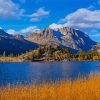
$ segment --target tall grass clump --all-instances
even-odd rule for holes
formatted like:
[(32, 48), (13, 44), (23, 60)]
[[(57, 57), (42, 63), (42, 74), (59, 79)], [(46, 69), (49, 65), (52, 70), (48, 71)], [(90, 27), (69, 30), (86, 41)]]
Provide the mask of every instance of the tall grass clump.
[(1, 87), (0, 90), (0, 100), (100, 100), (100, 74), (90, 74), (88, 78), (83, 78), (85, 79), (81, 78), (81, 77), (73, 81), (61, 81), (54, 83), (44, 83), (40, 85), (26, 85), (28, 86), (20, 85), (15, 86)]

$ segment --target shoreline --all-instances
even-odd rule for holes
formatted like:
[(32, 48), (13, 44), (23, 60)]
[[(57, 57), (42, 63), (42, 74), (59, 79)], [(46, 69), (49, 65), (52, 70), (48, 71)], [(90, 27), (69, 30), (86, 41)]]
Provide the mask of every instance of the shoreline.
[(72, 62), (76, 61), (79, 62), (83, 62), (96, 61), (100, 61), (100, 60), (50, 60), (36, 59), (32, 60), (34, 61), (24, 60), (17, 57), (3, 57), (1, 58), (0, 59), (0, 63), (3, 62)]

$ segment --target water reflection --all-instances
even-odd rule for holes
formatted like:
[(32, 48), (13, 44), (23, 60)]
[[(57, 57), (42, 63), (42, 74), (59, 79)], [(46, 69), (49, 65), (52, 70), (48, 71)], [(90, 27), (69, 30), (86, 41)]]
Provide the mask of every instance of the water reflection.
[(46, 62), (48, 63), (44, 62), (27, 63), (0, 63), (0, 85), (6, 85), (10, 83), (11, 84), (19, 84), (17, 83), (24, 84), (30, 84), (34, 83), (38, 84), (43, 82), (47, 82), (61, 80), (69, 79), (69, 78), (73, 80), (74, 79), (76, 79), (79, 75), (79, 74), (83, 76), (88, 76), (90, 72), (100, 72), (100, 68), (96, 68), (97, 65), (100, 65), (100, 62), (98, 61), (96, 62)]

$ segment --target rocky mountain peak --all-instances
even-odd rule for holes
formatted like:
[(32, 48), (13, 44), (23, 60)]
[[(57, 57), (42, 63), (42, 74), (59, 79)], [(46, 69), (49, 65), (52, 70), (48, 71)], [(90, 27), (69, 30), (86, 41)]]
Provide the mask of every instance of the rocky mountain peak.
[(32, 34), (27, 37), (27, 39), (33, 42), (43, 45), (49, 44), (50, 45), (55, 45), (67, 47), (72, 48), (78, 50), (80, 49), (85, 50), (89, 50), (92, 46), (96, 44), (96, 42), (95, 42), (88, 37), (88, 35), (83, 32), (79, 30), (74, 29), (69, 27), (61, 27), (63, 28), (59, 28), (56, 30), (50, 28), (46, 28), (42, 30), (39, 30), (37, 33), (37, 31), (32, 33)]

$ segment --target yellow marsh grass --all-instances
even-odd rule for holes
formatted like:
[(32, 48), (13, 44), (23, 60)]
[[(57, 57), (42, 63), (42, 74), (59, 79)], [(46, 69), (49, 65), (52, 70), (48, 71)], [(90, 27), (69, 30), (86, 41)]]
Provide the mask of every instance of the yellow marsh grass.
[(5, 88), (4, 87), (0, 88), (0, 100), (100, 100), (100, 74), (94, 74), (96, 75), (90, 74), (89, 78), (87, 79), (78, 78), (78, 79), (72, 82), (70, 81), (61, 81), (57, 83), (43, 84), (39, 86), (31, 85), (33, 86), (23, 86), (9, 87), (9, 86)]
[(1, 57), (0, 60), (0, 62), (21, 62), (21, 60), (17, 57)]

